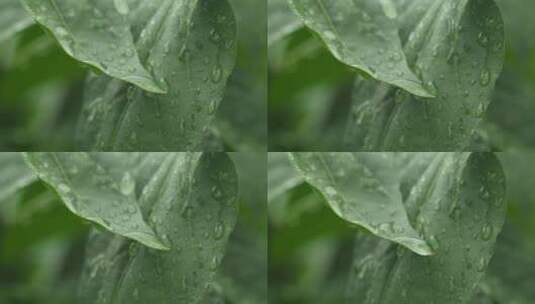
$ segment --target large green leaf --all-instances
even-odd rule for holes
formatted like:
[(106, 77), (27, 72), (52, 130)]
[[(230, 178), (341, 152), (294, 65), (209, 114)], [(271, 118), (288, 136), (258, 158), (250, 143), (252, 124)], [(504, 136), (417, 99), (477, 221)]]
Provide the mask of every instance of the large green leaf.
[[(80, 152), (81, 153), (26, 153), (26, 160), (40, 178), (54, 188), (60, 196), (67, 207), (74, 213), (86, 219), (94, 222), (113, 232), (138, 241), (153, 248), (160, 249), (167, 249), (168, 244), (163, 244), (149, 225), (144, 220), (135, 195), (136, 185), (134, 174), (130, 170), (134, 169), (139, 159), (122, 155), (126, 161), (110, 164), (103, 161), (99, 155)], [(115, 174), (117, 170), (123, 173), (119, 176)]]
[(396, 2), (402, 41), (406, 41), (404, 49), (409, 64), (432, 90), (437, 94), (435, 99), (422, 99), (388, 85), (371, 80), (358, 79), (355, 86), (354, 103), (346, 135), (349, 149), (363, 151), (462, 151), (467, 149), (470, 144), (473, 134), (480, 123), (489, 103), (495, 82), (502, 68), (504, 49), (504, 32), (502, 19), (494, 1), (470, 0), (439, 1), (427, 0), (425, 1), (406, 1)]
[[(412, 171), (415, 175), (409, 196), (404, 201), (411, 222), (433, 248), (436, 254), (429, 257), (421, 257), (396, 244), (368, 235), (362, 235), (357, 239), (353, 265), (347, 290), (350, 303), (413, 304), (442, 303), (461, 304), (471, 300), (492, 256), (497, 235), (501, 231), (505, 218), (505, 179), (500, 163), (492, 153), (437, 153), (431, 158), (426, 159), (427, 165)], [(413, 158), (419, 158), (421, 154), (414, 154)]]
[(422, 237), (413, 227), (409, 221), (406, 207), (403, 203), (394, 158), (382, 153), (292, 153), (292, 159), (307, 182), (318, 189), (325, 197), (329, 205), (337, 215), (349, 222), (362, 226), (377, 236), (393, 241), (409, 248), (420, 255), (431, 255), (433, 251)]
[(33, 24), (33, 20), (32, 19), (21, 4), (19, 0), (0, 0), (0, 42), (4, 44), (4, 40), (10, 37), (14, 34), (18, 32), (23, 30)]
[(37, 179), (36, 175), (32, 171), (24, 161), (21, 153), (13, 152), (2, 152), (0, 155), (0, 202), (17, 192), (20, 189), (28, 185)]
[(272, 201), (289, 190), (300, 184), (304, 181), (303, 177), (299, 173), (289, 159), (289, 153), (285, 152), (270, 152), (268, 155), (268, 202)]
[(80, 61), (86, 63), (99, 69), (110, 76), (132, 83), (148, 91), (159, 93), (165, 92), (166, 88), (165, 79), (155, 79), (151, 72), (146, 69), (141, 62), (135, 47), (128, 20), (129, 4), (128, 0), (76, 0), (52, 0), (48, 1), (32, 0), (22, 0), (36, 21), (52, 32), (67, 54)]
[(236, 27), (232, 11), (227, 1), (211, 0), (205, 1), (165, 0), (131, 1), (129, 16), (133, 25), (132, 29), (138, 52), (142, 62), (151, 67), (156, 79), (164, 79), (168, 87), (168, 93), (164, 95), (147, 93), (129, 84), (103, 76), (89, 78), (86, 89), (83, 113), (79, 128), (79, 132), (82, 148), (94, 150), (151, 151), (190, 151), (199, 149), (222, 99), (227, 79), (233, 69), (235, 58), (235, 43)]
[(346, 64), (364, 71), (376, 79), (402, 88), (416, 95), (426, 97), (432, 97), (435, 93), (424, 87), (422, 82), (409, 67), (398, 32), (399, 30), (397, 18), (402, 13), (391, 0), (343, 0), (335, 1), (313, 0), (289, 0), (295, 11), (309, 28), (318, 33), (331, 52), (337, 59)]
[(291, 10), (289, 5), (288, 0), (268, 0), (268, 46), (297, 30), (301, 28), (303, 24), (300, 20)]
[(201, 301), (214, 277), (217, 269), (222, 260), (228, 238), (233, 229), (237, 215), (236, 199), (237, 195), (237, 179), (234, 167), (227, 155), (223, 153), (204, 154), (196, 153), (153, 153), (145, 156), (145, 161), (136, 175), (138, 203), (144, 215), (149, 218), (156, 231), (172, 248), (168, 251), (157, 251), (124, 238), (106, 233), (94, 231), (87, 247), (87, 260), (80, 287), (80, 303), (96, 304), (109, 303), (176, 303), (193, 304)]

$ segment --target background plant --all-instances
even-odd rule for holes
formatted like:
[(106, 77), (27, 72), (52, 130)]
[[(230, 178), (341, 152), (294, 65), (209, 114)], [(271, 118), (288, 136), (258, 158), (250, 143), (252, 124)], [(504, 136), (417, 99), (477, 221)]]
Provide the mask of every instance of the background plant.
[[(233, 154), (217, 153), (27, 153), (25, 163), (20, 153), (1, 153), (2, 176), (0, 192), (1, 226), (0, 299), (6, 303), (144, 303), (151, 301), (186, 303), (266, 303), (267, 286), (266, 281), (267, 251), (265, 212), (265, 164), (265, 157), (248, 154)], [(238, 195), (238, 183), (242, 189)]]
[[(531, 119), (522, 113), (531, 113), (532, 95), (527, 88), (533, 80), (531, 71), (533, 52), (529, 15), (520, 10), (533, 4), (529, 1), (490, 1), (339, 1), (335, 3), (310, 1), (269, 0), (270, 119), (270, 146), (272, 151), (337, 151), (349, 149), (355, 151), (470, 151), (506, 150), (516, 147), (530, 146), (528, 131)], [(425, 97), (426, 93), (407, 84), (416, 84), (435, 97)], [(527, 27), (519, 31), (523, 24)]]
[(0, 96), (3, 136), (0, 145), (5, 150), (169, 150), (173, 151), (194, 150), (234, 150), (257, 151), (265, 149), (266, 127), (265, 95), (266, 60), (257, 60), (256, 55), (265, 54), (265, 29), (260, 21), (266, 18), (263, 1), (163, 1), (146, 3), (138, 1), (57, 1), (44, 4), (38, 1), (4, 0), (0, 2), (1, 15)]
[[(291, 161), (286, 153), (269, 153), (269, 221), (270, 225), (269, 282), (273, 301), (279, 303), (430, 303), (532, 303), (534, 298), (531, 288), (535, 265), (531, 259), (535, 244), (532, 236), (535, 213), (533, 199), (529, 185), (533, 174), (519, 165), (533, 161), (533, 153), (516, 151), (495, 155), (488, 153), (292, 153)], [(429, 247), (422, 246), (422, 239)]]

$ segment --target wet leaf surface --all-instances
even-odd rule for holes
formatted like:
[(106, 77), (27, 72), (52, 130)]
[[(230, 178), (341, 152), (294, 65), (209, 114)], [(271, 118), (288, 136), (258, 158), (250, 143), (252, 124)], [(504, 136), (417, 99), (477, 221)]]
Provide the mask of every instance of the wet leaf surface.
[(378, 236), (400, 244), (421, 255), (433, 255), (433, 250), (413, 227), (409, 220), (409, 215), (403, 202), (398, 178), (396, 172), (395, 159), (384, 153), (292, 153), (292, 160), (306, 181), (320, 191), (333, 211), (340, 217), (349, 222), (363, 227)]
[(504, 53), (504, 32), (503, 23), (498, 9), (494, 1), (469, 0), (441, 1), (428, 0), (424, 1), (401, 1), (396, 3), (400, 33), (408, 63), (424, 82), (426, 87), (437, 96), (433, 99), (422, 99), (389, 85), (372, 80), (357, 79), (354, 91), (354, 103), (346, 134), (347, 147), (352, 150), (365, 151), (460, 151), (467, 150), (489, 104), (496, 80), (502, 68)]
[(343, 63), (363, 71), (376, 79), (402, 88), (416, 95), (426, 97), (432, 97), (435, 93), (426, 87), (410, 68), (403, 50), (402, 42), (398, 34), (399, 28), (397, 17), (402, 13), (394, 3), (396, 1), (384, 0), (380, 1), (372, 0), (360, 0), (356, 1), (350, 0), (331, 1), (315, 0), (290, 0), (292, 7), (301, 18), (305, 25), (319, 35), (334, 56)]
[[(398, 245), (376, 237), (362, 234), (357, 238), (353, 265), (347, 292), (349, 301), (353, 303), (431, 303), (452, 304), (465, 303), (472, 300), (479, 282), (483, 277), (493, 253), (497, 235), (501, 231), (505, 218), (505, 182), (501, 165), (492, 153), (438, 153), (434, 157), (424, 160), (428, 164), (413, 171), (419, 177), (413, 179), (414, 183), (409, 195), (404, 202), (411, 222), (433, 248), (435, 255), (428, 257), (419, 256)], [(415, 153), (413, 157), (418, 159), (420, 154)]]
[(139, 197), (138, 202), (144, 216), (148, 217), (157, 234), (172, 248), (167, 251), (157, 251), (127, 239), (104, 232), (94, 230), (87, 246), (87, 259), (80, 289), (80, 302), (87, 303), (199, 303), (203, 300), (219, 300), (217, 294), (206, 299), (217, 270), (223, 258), (228, 238), (234, 228), (237, 216), (237, 177), (233, 164), (225, 154), (219, 153), (208, 154), (192, 153), (152, 153), (144, 158), (135, 179), (138, 185), (136, 193)]
[(80, 143), (83, 149), (106, 151), (112, 150), (131, 151), (195, 151), (200, 149), (223, 96), (227, 80), (234, 66), (235, 52), (236, 26), (231, 8), (226, 1), (211, 0), (207, 1), (191, 1), (158, 0), (154, 1), (133, 1), (129, 2), (133, 36), (140, 59), (152, 72), (159, 81), (167, 83), (167, 94), (151, 94), (129, 84), (104, 76), (93, 76), (88, 79), (86, 88), (83, 113), (79, 127)]
[(166, 84), (155, 78), (145, 67), (140, 60), (130, 29), (128, 18), (130, 12), (128, 0), (98, 0), (94, 1), (86, 0), (71, 1), (67, 0), (52, 0), (48, 1), (32, 0), (22, 0), (35, 20), (49, 30), (61, 45), (67, 54), (80, 61), (90, 65), (113, 77), (132, 83), (145, 90), (157, 93), (162, 93), (166, 91)]
[[(117, 160), (114, 155), (102, 156), (82, 152), (78, 153), (26, 153), (27, 162), (41, 179), (52, 187), (59, 195), (67, 207), (78, 216), (98, 224), (110, 231), (135, 240), (156, 249), (168, 249), (156, 235), (152, 228), (145, 221), (135, 196), (136, 184), (133, 173), (128, 172), (136, 163), (127, 155), (121, 155), (131, 161), (127, 163), (123, 162), (113, 165), (105, 163), (107, 159)], [(114, 174), (114, 170), (121, 170), (121, 175)]]

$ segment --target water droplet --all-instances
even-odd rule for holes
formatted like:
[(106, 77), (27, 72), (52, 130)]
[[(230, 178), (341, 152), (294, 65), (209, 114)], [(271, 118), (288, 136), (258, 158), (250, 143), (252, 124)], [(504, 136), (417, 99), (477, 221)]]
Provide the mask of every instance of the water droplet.
[(487, 241), (492, 237), (493, 231), (492, 226), (491, 226), (488, 224), (482, 228), (481, 235), (482, 240)]
[(483, 69), (480, 75), (480, 84), (483, 86), (487, 86), (490, 82), (490, 73), (488, 69)]
[(129, 195), (134, 192), (135, 188), (135, 182), (130, 173), (125, 173), (127, 174), (124, 174), (120, 184), (120, 191), (125, 195)]

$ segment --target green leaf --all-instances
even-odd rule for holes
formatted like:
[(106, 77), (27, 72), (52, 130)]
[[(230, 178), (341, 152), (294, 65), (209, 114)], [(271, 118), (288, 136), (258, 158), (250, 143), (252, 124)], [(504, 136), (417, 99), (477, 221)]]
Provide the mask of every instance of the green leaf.
[(18, 32), (23, 30), (33, 24), (33, 21), (19, 1), (20, 0), (0, 0), (0, 42), (3, 42)]
[(289, 154), (286, 152), (270, 152), (268, 155), (268, 202), (271, 202), (281, 195), (300, 184), (304, 181), (303, 177), (299, 173), (289, 159)]
[(227, 241), (236, 221), (237, 213), (236, 201), (237, 195), (237, 179), (234, 167), (227, 155), (223, 153), (152, 153), (145, 156), (145, 160), (136, 180), (139, 191), (135, 191), (139, 197), (138, 202), (144, 215), (149, 217), (156, 231), (172, 248), (168, 251), (156, 251), (124, 238), (106, 233), (94, 231), (87, 247), (86, 261), (80, 287), (80, 303), (100, 304), (105, 303), (144, 303), (199, 303), (206, 294), (207, 287), (213, 280), (224, 253)]
[(342, 62), (363, 71), (377, 79), (404, 89), (416, 95), (424, 97), (433, 97), (435, 93), (424, 87), (421, 80), (411, 70), (403, 50), (402, 43), (398, 33), (399, 29), (397, 19), (402, 13), (391, 0), (361, 0), (357, 1), (351, 0), (328, 1), (318, 0), (290, 0), (292, 7), (301, 18), (306, 26), (318, 34), (335, 57)]
[(494, 1), (470, 0), (440, 1), (410, 1), (398, 6), (398, 13), (402, 40), (406, 41), (404, 49), (409, 65), (413, 67), (437, 97), (432, 100), (422, 99), (388, 85), (371, 80), (358, 79), (355, 87), (354, 104), (347, 130), (346, 139), (349, 149), (363, 151), (464, 151), (469, 146), (474, 132), (480, 123), (490, 101), (495, 82), (502, 68), (504, 53), (504, 42), (503, 23), (498, 9)]
[[(136, 164), (135, 159), (123, 154), (122, 156), (130, 162), (119, 162), (114, 165), (103, 162), (98, 155), (86, 153), (26, 153), (26, 160), (40, 178), (56, 190), (69, 210), (81, 217), (96, 223), (113, 232), (138, 241), (150, 247), (158, 249), (168, 249), (166, 244), (162, 243), (153, 230), (144, 220), (135, 195), (136, 185), (133, 174), (128, 171), (134, 169)], [(122, 175), (118, 176), (112, 170), (122, 170)]]
[(141, 63), (136, 50), (128, 21), (129, 8), (126, 0), (98, 0), (94, 1), (86, 0), (79, 0), (75, 2), (67, 0), (53, 0), (44, 2), (39, 0), (22, 0), (34, 19), (50, 31), (61, 45), (67, 54), (80, 61), (97, 68), (110, 76), (132, 83), (148, 91), (159, 93), (163, 93), (167, 90), (165, 83), (155, 79), (147, 69)]
[(268, 45), (270, 45), (301, 28), (303, 24), (300, 20), (291, 10), (287, 0), (268, 0)]
[(192, 1), (156, 0), (154, 1), (137, 1), (130, 8), (130, 17), (133, 23), (132, 29), (138, 52), (143, 63), (151, 67), (156, 79), (161, 79), (168, 84), (168, 94), (150, 94), (124, 82), (104, 76), (88, 78), (86, 89), (83, 112), (79, 127), (79, 137), (83, 149), (106, 151), (110, 150), (133, 151), (189, 151), (199, 149), (203, 142), (223, 96), (227, 80), (234, 66), (236, 26), (231, 9), (226, 0)]
[(333, 211), (340, 217), (349, 222), (363, 227), (378, 236), (400, 244), (421, 255), (432, 255), (433, 251), (419, 233), (411, 225), (406, 209), (403, 203), (398, 179), (395, 173), (397, 169), (392, 157), (381, 153), (292, 153), (292, 159), (306, 181), (320, 191)]
[[(417, 175), (409, 195), (404, 202), (411, 222), (433, 248), (436, 254), (429, 257), (421, 257), (396, 244), (368, 235), (362, 235), (357, 239), (353, 265), (347, 290), (350, 303), (414, 304), (425, 303), (457, 304), (466, 303), (471, 300), (492, 256), (497, 235), (501, 231), (505, 218), (505, 179), (500, 163), (493, 153), (437, 153), (431, 158), (426, 158), (427, 166), (421, 166), (412, 172)], [(417, 159), (423, 154), (414, 154), (412, 158)]]
[(2, 152), (0, 155), (0, 202), (14, 194), (19, 190), (34, 182), (37, 178), (32, 171), (24, 161), (22, 154), (17, 152)]

